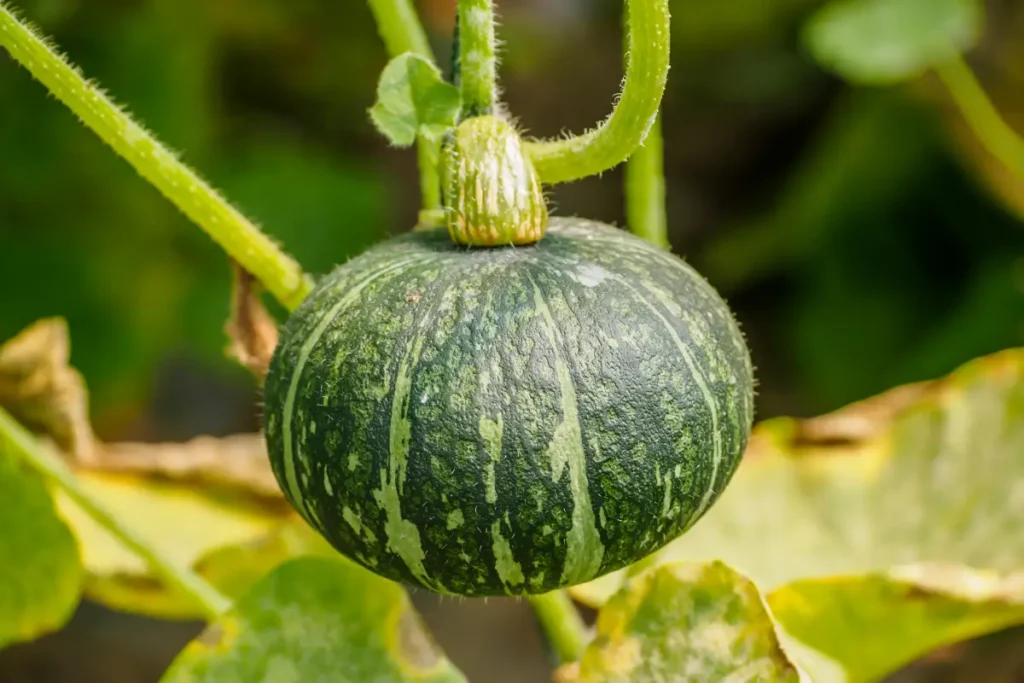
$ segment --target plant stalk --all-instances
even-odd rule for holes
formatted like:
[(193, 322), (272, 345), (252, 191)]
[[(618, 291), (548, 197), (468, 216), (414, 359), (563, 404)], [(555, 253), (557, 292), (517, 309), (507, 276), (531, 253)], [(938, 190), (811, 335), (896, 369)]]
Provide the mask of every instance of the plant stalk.
[(669, 0), (627, 0), (628, 48), (625, 83), (619, 99), (610, 117), (593, 130), (571, 138), (526, 142), (526, 150), (543, 182), (550, 184), (566, 182), (601, 173), (625, 161), (644, 140), (656, 118), (667, 82), (670, 53), (670, 23)]
[(462, 118), (493, 114), (497, 92), (495, 26), (493, 0), (458, 0), (459, 54), (459, 78), (463, 107)]
[(150, 133), (134, 121), (26, 25), (18, 20), (5, 5), (0, 4), (0, 44), (57, 98), (188, 217), (206, 231), (233, 259), (254, 276), (287, 308), (294, 309), (311, 290), (312, 282), (295, 261), (279, 249), (275, 243), (190, 169), (181, 162)]
[(1024, 139), (1007, 124), (987, 95), (970, 68), (962, 58), (957, 58), (937, 69), (937, 73), (962, 113), (965, 121), (987, 150), (997, 159), (1016, 174), (1024, 177)]
[(666, 196), (664, 170), (664, 149), (661, 122), (661, 116), (659, 115), (643, 143), (629, 158), (626, 168), (626, 210), (628, 227), (633, 233), (662, 248), (670, 248), (667, 233)]
[(60, 488), (78, 505), (122, 542), (125, 546), (147, 561), (157, 574), (169, 584), (195, 600), (212, 622), (230, 608), (231, 601), (189, 569), (177, 566), (109, 512), (83, 488), (69, 468), (58, 458), (48, 451), (4, 409), (0, 407), (0, 437), (15, 449), (25, 461)]
[(529, 596), (529, 600), (547, 637), (560, 661), (566, 663), (578, 660), (582, 654), (588, 640), (587, 628), (578, 610), (566, 592), (561, 590), (544, 594)]
[[(422, 25), (411, 0), (368, 0), (368, 3), (389, 56), (396, 57), (406, 53), (415, 53), (434, 63), (435, 58)], [(421, 136), (417, 139), (417, 155), (419, 170), (423, 212), (435, 211), (441, 207), (441, 186), (438, 168), (440, 145)], [(429, 226), (432, 220), (423, 221), (424, 225)]]

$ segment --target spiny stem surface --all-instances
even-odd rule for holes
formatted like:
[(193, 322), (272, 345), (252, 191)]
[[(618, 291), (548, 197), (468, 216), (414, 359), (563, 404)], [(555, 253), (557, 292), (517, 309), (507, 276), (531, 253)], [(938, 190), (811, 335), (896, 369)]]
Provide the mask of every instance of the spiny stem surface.
[(59, 100), (75, 113), (81, 120), (187, 216), (208, 233), (233, 259), (254, 276), (286, 307), (293, 310), (312, 289), (312, 281), (295, 261), (278, 248), (276, 244), (147, 131), (110, 100), (5, 6), (0, 3), (0, 44)]
[(561, 183), (599, 174), (624, 162), (643, 141), (654, 122), (665, 90), (669, 68), (670, 46), (670, 23), (669, 0), (628, 0), (627, 19), (629, 31), (626, 76), (622, 93), (610, 117), (592, 131), (565, 139), (528, 142), (526, 148), (542, 181), (549, 184)]
[(463, 118), (492, 114), (495, 105), (497, 88), (496, 66), (495, 20), (492, 0), (458, 0), (459, 51), (459, 73), (463, 107)]

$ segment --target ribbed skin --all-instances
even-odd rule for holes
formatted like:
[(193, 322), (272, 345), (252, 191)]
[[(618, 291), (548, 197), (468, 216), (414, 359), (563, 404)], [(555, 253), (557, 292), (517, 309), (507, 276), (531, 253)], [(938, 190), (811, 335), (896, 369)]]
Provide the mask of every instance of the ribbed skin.
[(582, 219), (552, 219), (546, 238), (533, 246), (470, 250), (453, 245), (444, 229), (411, 233), (379, 245), (327, 275), (285, 325), (265, 383), (265, 429), (273, 470), (292, 505), (342, 553), (384, 576), (442, 593), (472, 596), (538, 593), (588, 580), (641, 559), (685, 531), (715, 502), (736, 469), (751, 430), (754, 381), (747, 347), (726, 305), (709, 285), (683, 261), (619, 229)]

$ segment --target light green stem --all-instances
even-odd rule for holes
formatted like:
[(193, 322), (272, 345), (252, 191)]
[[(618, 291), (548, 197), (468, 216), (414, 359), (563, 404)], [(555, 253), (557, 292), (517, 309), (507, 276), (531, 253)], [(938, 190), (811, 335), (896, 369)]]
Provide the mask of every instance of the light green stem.
[(575, 605), (565, 591), (556, 591), (544, 594), (529, 596), (529, 600), (547, 637), (559, 659), (563, 663), (573, 662), (580, 658), (588, 640), (587, 628)]
[(666, 199), (664, 169), (664, 149), (661, 122), (661, 116), (659, 115), (643, 143), (629, 158), (626, 169), (626, 210), (628, 227), (635, 234), (658, 246), (668, 249), (670, 247), (667, 234)]
[(494, 109), (497, 91), (495, 29), (494, 13), (492, 0), (458, 0), (459, 40), (459, 80), (461, 89), (464, 118), (491, 114)]
[(375, 19), (380, 34), (390, 55), (394, 57), (410, 52), (422, 56), (430, 61), (434, 59), (427, 37), (411, 0), (367, 0)]
[(627, 17), (629, 32), (625, 83), (620, 97), (611, 115), (596, 129), (581, 135), (563, 139), (527, 142), (526, 150), (543, 182), (550, 184), (572, 181), (601, 173), (625, 161), (643, 141), (655, 119), (665, 90), (669, 67), (670, 45), (670, 23), (669, 0), (628, 0)]
[(1016, 174), (1024, 177), (1024, 139), (1007, 124), (988, 97), (968, 65), (961, 58), (957, 58), (937, 69), (938, 74), (960, 109), (966, 122), (987, 150)]
[(4, 409), (0, 407), (0, 439), (11, 445), (25, 461), (60, 488), (78, 505), (126, 546), (147, 562), (161, 578), (195, 600), (212, 622), (231, 607), (231, 601), (190, 570), (176, 565), (160, 553), (108, 511), (86, 491), (82, 487), (70, 469), (58, 458), (47, 450)]
[(20, 22), (7, 7), (0, 3), (0, 44), (56, 97), (187, 216), (201, 227), (237, 262), (260, 281), (286, 307), (293, 310), (310, 290), (312, 283), (296, 262), (280, 250), (277, 245), (169, 151), (95, 87), (26, 25)]
[[(367, 0), (388, 53), (392, 58), (407, 53), (415, 53), (434, 63), (435, 59), (424, 30), (411, 0)], [(441, 191), (439, 174), (437, 165), (439, 158), (439, 144), (420, 137), (417, 141), (423, 211), (432, 211), (441, 207)]]

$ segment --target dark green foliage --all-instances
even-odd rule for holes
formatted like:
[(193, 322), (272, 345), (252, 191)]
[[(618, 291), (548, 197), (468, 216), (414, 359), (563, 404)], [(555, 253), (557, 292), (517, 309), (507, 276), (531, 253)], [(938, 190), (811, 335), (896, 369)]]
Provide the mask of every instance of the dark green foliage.
[(638, 560), (682, 533), (711, 506), (731, 478), (748, 438), (753, 409), (752, 372), (746, 345), (725, 303), (693, 269), (669, 253), (610, 226), (577, 219), (553, 219), (547, 238), (533, 247), (466, 250), (452, 244), (444, 231), (417, 232), (386, 242), (331, 273), (286, 324), (265, 385), (265, 425), (274, 472), (293, 505), (342, 552), (382, 575), (446, 593), (479, 595), (535, 593), (582, 582)]

